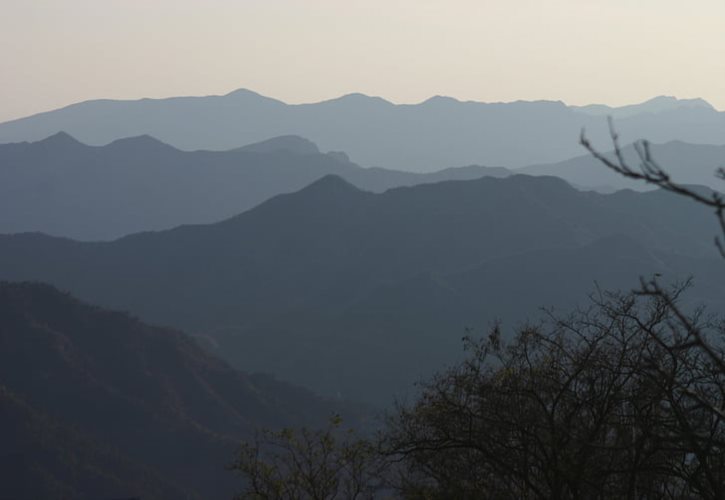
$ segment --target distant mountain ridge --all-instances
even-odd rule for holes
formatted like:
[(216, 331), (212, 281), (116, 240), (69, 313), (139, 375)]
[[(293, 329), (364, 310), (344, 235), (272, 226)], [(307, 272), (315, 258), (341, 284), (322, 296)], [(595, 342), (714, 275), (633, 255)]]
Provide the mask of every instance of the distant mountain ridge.
[(314, 143), (297, 136), (278, 137), (225, 152), (200, 151), (184, 152), (149, 136), (118, 139), (104, 146), (87, 146), (66, 133), (61, 132), (37, 142), (0, 145), (0, 233), (36, 231), (84, 240), (107, 240), (142, 231), (169, 229), (178, 225), (216, 222), (244, 211), (278, 194), (295, 191), (327, 174), (340, 175), (363, 189), (379, 192), (391, 187), (452, 179), (470, 179), (486, 175), (501, 176), (510, 174), (506, 169), (473, 166), (427, 174), (361, 168), (353, 163), (342, 153), (322, 154)]
[(639, 104), (627, 105), (615, 107), (599, 104), (586, 105), (582, 106), (573, 106), (573, 108), (586, 113), (598, 116), (610, 116), (616, 119), (630, 117), (642, 113), (658, 113), (675, 110), (681, 108), (701, 108), (716, 111), (712, 105), (703, 99), (699, 98), (691, 99), (679, 99), (673, 96), (659, 96), (648, 100)]
[(307, 138), (325, 150), (344, 151), (360, 165), (412, 171), (431, 171), (443, 165), (484, 164), (512, 168), (564, 160), (582, 153), (577, 141), (582, 126), (587, 129), (595, 143), (609, 145), (606, 123), (601, 114), (613, 114), (617, 119), (617, 128), (624, 142), (645, 138), (658, 143), (676, 140), (704, 144), (725, 144), (725, 114), (701, 100), (678, 100), (663, 96), (638, 105), (613, 108), (598, 106), (569, 106), (557, 101), (542, 101), (499, 103), (463, 102), (452, 98), (437, 96), (417, 104), (394, 104), (381, 98), (355, 94), (317, 103), (291, 105), (241, 88), (224, 96), (182, 97), (128, 101), (98, 100), (79, 103), (63, 108), (0, 124), (0, 142), (39, 140), (63, 129), (86, 144), (101, 145), (119, 138), (148, 134), (183, 150), (225, 150), (277, 136), (295, 135)]
[(263, 141), (245, 146), (236, 149), (236, 151), (240, 151), (261, 153), (265, 153), (285, 151), (301, 155), (308, 154), (312, 155), (316, 154), (320, 154), (320, 150), (313, 142), (301, 137), (293, 135), (287, 135), (273, 138)]
[[(690, 144), (680, 141), (672, 141), (662, 144), (651, 144), (652, 157), (671, 177), (677, 183), (693, 185), (702, 185), (721, 192), (725, 191), (725, 182), (716, 175), (718, 169), (725, 166), (725, 146), (698, 144)], [(647, 190), (655, 187), (642, 182), (628, 179), (606, 168), (597, 160), (587, 153), (558, 163), (534, 165), (514, 170), (515, 172), (531, 175), (547, 175), (559, 177), (574, 185), (587, 189), (594, 189), (601, 192), (610, 192), (622, 189)], [(642, 162), (631, 144), (622, 148), (623, 156), (631, 167), (638, 168)], [(604, 149), (606, 155), (614, 160), (614, 153)]]
[[(169, 229), (178, 225), (216, 222), (249, 209), (275, 195), (298, 190), (328, 173), (340, 176), (365, 191), (382, 192), (390, 188), (451, 180), (470, 180), (485, 176), (504, 177), (512, 174), (511, 170), (499, 167), (472, 166), (449, 168), (426, 174), (357, 166), (342, 152), (321, 153), (314, 143), (298, 136), (283, 136), (223, 152), (202, 151), (184, 152), (148, 136), (118, 139), (104, 146), (88, 146), (62, 132), (34, 143), (0, 144), (0, 234), (35, 231), (82, 240), (107, 240), (142, 231)], [(687, 184), (699, 184), (721, 191), (725, 185), (715, 174), (715, 170), (725, 164), (725, 146), (702, 145), (673, 142), (652, 145), (653, 155), (676, 181)], [(560, 177), (579, 189), (611, 192), (621, 189), (648, 190), (651, 186), (626, 179), (608, 170), (587, 153), (558, 163), (528, 166), (514, 171), (531, 175), (551, 175)], [(631, 146), (625, 146), (625, 156), (635, 167), (639, 161)]]

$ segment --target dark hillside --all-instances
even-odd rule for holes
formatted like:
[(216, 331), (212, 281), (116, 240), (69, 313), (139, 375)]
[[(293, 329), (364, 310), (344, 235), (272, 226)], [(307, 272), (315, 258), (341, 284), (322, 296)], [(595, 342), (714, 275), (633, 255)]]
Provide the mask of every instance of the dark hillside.
[(115, 491), (116, 497), (136, 489), (148, 497), (173, 498), (180, 490), (190, 497), (213, 498), (231, 495), (236, 481), (224, 470), (239, 442), (257, 428), (322, 423), (333, 411), (342, 411), (341, 405), (316, 398), (311, 393), (259, 375), (252, 376), (235, 370), (197, 346), (194, 340), (177, 331), (149, 326), (124, 313), (109, 311), (83, 303), (44, 284), (1, 283), (0, 288), (0, 375), (3, 430), (18, 429), (0, 452), (3, 461), (12, 461), (23, 450), (18, 467), (31, 477), (48, 476), (40, 486), (67, 491)]

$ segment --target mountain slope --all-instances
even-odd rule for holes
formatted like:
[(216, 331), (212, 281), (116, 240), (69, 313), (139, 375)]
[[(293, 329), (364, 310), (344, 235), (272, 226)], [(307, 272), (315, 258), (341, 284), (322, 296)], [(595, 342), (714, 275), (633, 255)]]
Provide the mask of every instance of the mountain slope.
[[(623, 191), (610, 195), (577, 191), (560, 179), (519, 175), (503, 178), (486, 177), (471, 181), (454, 181), (392, 189), (378, 195), (362, 191), (336, 176), (327, 176), (297, 193), (278, 196), (243, 214), (216, 224), (179, 227), (170, 231), (139, 234), (108, 243), (82, 243), (35, 234), (0, 236), (0, 278), (46, 280), (102, 305), (129, 310), (149, 320), (178, 327), (222, 341), (220, 352), (239, 365), (268, 370), (333, 395), (339, 392), (350, 399), (387, 400), (392, 389), (408, 387), (414, 372), (410, 366), (434, 370), (456, 353), (462, 326), (468, 321), (481, 325), (502, 310), (510, 319), (530, 312), (529, 304), (544, 304), (551, 299), (563, 306), (591, 291), (595, 279), (616, 287), (635, 287), (638, 273), (659, 272), (677, 279), (686, 277), (692, 268), (711, 290), (709, 297), (717, 296), (721, 268), (711, 241), (718, 228), (708, 210), (662, 191), (643, 193)], [(550, 263), (526, 265), (533, 255), (550, 255)], [(478, 274), (477, 269), (504, 267), (506, 274)], [(462, 287), (466, 276), (476, 275), (479, 284)], [(623, 238), (632, 245), (608, 245), (612, 238)], [(470, 298), (465, 300), (450, 291), (462, 288)], [(489, 296), (497, 307), (482, 308)], [(534, 279), (529, 293), (524, 290), (528, 278)], [(416, 335), (432, 339), (429, 343), (416, 341)], [(507, 293), (496, 293), (508, 281)], [(407, 345), (414, 345), (407, 357), (403, 355)]]
[[(417, 171), (431, 171), (445, 165), (483, 164), (513, 167), (561, 161), (582, 153), (577, 141), (582, 126), (586, 128), (595, 144), (609, 144), (606, 120), (588, 110), (552, 101), (497, 103), (463, 102), (451, 98), (435, 97), (414, 105), (397, 105), (379, 98), (355, 94), (319, 103), (291, 105), (243, 89), (223, 96), (191, 97), (129, 101), (90, 101), (0, 124), (0, 142), (36, 140), (64, 130), (86, 143), (100, 145), (119, 138), (147, 134), (184, 150), (208, 149), (223, 150), (273, 137), (292, 134), (310, 139), (324, 150), (345, 151), (360, 165)], [(722, 144), (725, 140), (725, 115), (708, 105), (663, 105), (657, 101), (632, 107), (615, 123), (624, 143), (644, 138), (660, 143), (678, 139), (693, 143)]]
[(71, 427), (61, 424), (33, 408), (6, 388), (0, 385), (0, 439), (3, 445), (0, 455), (0, 466), (3, 480), (0, 489), (0, 498), (25, 499), (51, 498), (95, 499), (100, 498), (141, 497), (146, 499), (187, 498), (193, 497), (171, 481), (162, 479), (158, 473), (135, 462)]
[[(462, 358), (462, 335), (485, 335), (495, 321), (502, 322), (504, 335), (512, 334), (514, 327), (529, 322), (535, 323), (543, 317), (542, 307), (553, 308), (564, 315), (577, 306), (586, 306), (588, 294), (596, 292), (596, 288), (629, 290), (636, 287), (640, 276), (663, 275), (668, 283), (695, 275), (696, 288), (687, 296), (688, 305), (705, 303), (710, 306), (710, 312), (724, 312), (720, 298), (725, 291), (725, 270), (718, 259), (679, 259), (671, 255), (649, 252), (627, 237), (611, 237), (595, 241), (580, 248), (539, 250), (488, 261), (473, 269), (451, 273), (422, 273), (406, 280), (379, 287), (321, 325), (313, 324), (307, 328), (300, 320), (294, 327), (277, 325), (220, 332), (220, 346), (238, 363), (253, 367), (264, 362), (270, 371), (331, 393), (338, 392), (373, 401), (390, 401), (391, 395), (404, 399), (415, 393), (414, 383), (428, 378), (432, 372)], [(323, 349), (313, 353), (299, 341), (300, 337), (306, 340), (314, 338)], [(296, 345), (295, 349), (280, 355), (273, 345), (274, 341)], [(255, 349), (254, 357), (248, 355), (251, 344)]]
[(102, 495), (144, 494), (144, 498), (217, 498), (232, 495), (237, 480), (225, 470), (239, 441), (261, 426), (272, 427), (322, 422), (333, 411), (345, 410), (340, 404), (323, 401), (305, 391), (258, 375), (251, 376), (231, 369), (225, 363), (203, 351), (193, 340), (176, 331), (149, 326), (123, 313), (106, 311), (83, 303), (46, 285), (25, 283), (0, 283), (0, 386), (0, 406), (4, 431), (14, 436), (0, 451), (2, 461), (22, 462), (17, 466), (32, 477), (48, 476), (42, 486)]
[(474, 178), (486, 175), (508, 175), (506, 170), (475, 167), (448, 170), (429, 175), (360, 168), (340, 154), (321, 154), (315, 145), (299, 137), (280, 137), (227, 152), (183, 152), (147, 136), (121, 139), (102, 147), (86, 146), (65, 133), (59, 133), (38, 142), (0, 145), (0, 233), (37, 231), (84, 240), (112, 239), (135, 232), (166, 229), (183, 224), (216, 222), (246, 210), (275, 195), (297, 190), (327, 174), (337, 174), (366, 189), (380, 191), (399, 185), (409, 185), (453, 178)]
[(273, 138), (263, 141), (238, 148), (237, 151), (253, 152), (258, 153), (264, 153), (284, 151), (301, 155), (310, 155), (319, 154), (320, 152), (316, 145), (312, 142), (302, 137), (291, 135)]

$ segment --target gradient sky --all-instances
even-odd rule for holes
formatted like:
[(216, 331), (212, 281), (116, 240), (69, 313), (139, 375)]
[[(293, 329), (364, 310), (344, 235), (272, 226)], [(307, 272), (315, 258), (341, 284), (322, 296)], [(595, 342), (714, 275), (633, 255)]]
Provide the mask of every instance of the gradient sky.
[(0, 122), (92, 98), (128, 98), (220, 94), (242, 87), (289, 102), (313, 102), (353, 92), (378, 95), (395, 102), (418, 102), (437, 94), (482, 101), (553, 99), (572, 104), (602, 103), (617, 105), (639, 102), (660, 94), (704, 98), (720, 109), (725, 109), (725, 0), (318, 0), (0, 0)]

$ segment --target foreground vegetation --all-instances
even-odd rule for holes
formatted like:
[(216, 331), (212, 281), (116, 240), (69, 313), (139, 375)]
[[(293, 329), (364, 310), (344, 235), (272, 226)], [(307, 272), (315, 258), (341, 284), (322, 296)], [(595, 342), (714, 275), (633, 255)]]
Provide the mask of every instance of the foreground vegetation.
[[(592, 298), (592, 306), (562, 319), (552, 315), (546, 323), (521, 328), (510, 343), (504, 343), (498, 326), (484, 340), (467, 339), (468, 359), (427, 382), (415, 403), (397, 408), (376, 440), (366, 441), (333, 425), (322, 431), (302, 430), (263, 433), (258, 441), (245, 445), (234, 468), (247, 478), (249, 487), (243, 498), (370, 498), (383, 490), (407, 498), (696, 498), (719, 499), (725, 494), (725, 428), (723, 406), (725, 371), (677, 327), (680, 321), (665, 298), (626, 294), (601, 294)], [(705, 338), (723, 337), (723, 324), (706, 320), (699, 311), (686, 319)], [(676, 298), (683, 289), (679, 288), (671, 292)]]

